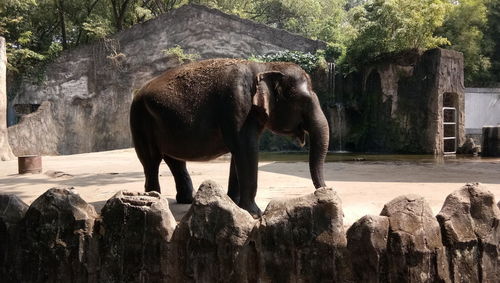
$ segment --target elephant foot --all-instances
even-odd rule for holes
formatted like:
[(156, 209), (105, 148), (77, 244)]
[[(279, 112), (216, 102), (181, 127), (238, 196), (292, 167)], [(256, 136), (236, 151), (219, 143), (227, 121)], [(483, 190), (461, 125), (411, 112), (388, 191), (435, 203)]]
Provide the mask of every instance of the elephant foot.
[(240, 200), (240, 197), (238, 193), (238, 195), (234, 195), (230, 193), (228, 193), (228, 195), (234, 203), (238, 205)]
[(145, 190), (145, 192), (150, 192), (154, 191), (160, 193), (161, 193), (161, 191), (159, 187), (158, 188), (154, 187), (152, 188), (146, 187)]
[(239, 206), (244, 209), (248, 211), (253, 218), (256, 219), (260, 218), (262, 216), (262, 212), (259, 207), (258, 207), (254, 201), (252, 201), (252, 202), (246, 205), (240, 203)]
[(177, 203), (182, 204), (191, 204), (193, 201), (194, 197), (194, 193), (188, 194), (181, 194), (177, 193), (176, 195), (176, 199)]

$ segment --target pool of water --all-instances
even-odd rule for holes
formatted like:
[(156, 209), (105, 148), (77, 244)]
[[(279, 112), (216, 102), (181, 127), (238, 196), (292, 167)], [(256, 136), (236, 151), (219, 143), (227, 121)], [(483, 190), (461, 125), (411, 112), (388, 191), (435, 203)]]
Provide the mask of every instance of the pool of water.
[[(500, 162), (500, 158), (487, 158), (469, 155), (453, 155), (445, 156), (423, 155), (399, 154), (378, 154), (339, 152), (329, 152), (326, 158), (326, 162), (387, 162), (432, 163), (461, 162)], [(308, 152), (260, 152), (259, 157), (259, 161), (291, 162), (308, 162)]]

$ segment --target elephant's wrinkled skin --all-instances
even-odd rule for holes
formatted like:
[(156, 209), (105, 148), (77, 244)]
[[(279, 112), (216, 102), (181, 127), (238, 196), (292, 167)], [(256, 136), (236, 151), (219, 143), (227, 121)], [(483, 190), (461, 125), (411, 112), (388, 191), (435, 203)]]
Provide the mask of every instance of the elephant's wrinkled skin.
[(328, 125), (316, 95), (312, 90), (310, 78), (300, 67), (291, 63), (261, 63), (232, 59), (213, 59), (188, 64), (170, 70), (147, 83), (134, 97), (131, 108), (130, 119), (133, 140), (137, 154), (143, 166), (146, 179), (145, 186), (146, 191), (160, 191), (158, 176), (159, 163), (163, 159), (171, 170), (175, 180), (177, 192), (176, 198), (179, 203), (191, 203), (193, 199), (192, 183), (184, 161), (195, 161), (210, 160), (228, 152), (232, 153), (228, 194), (234, 202), (251, 213), (255, 218), (262, 214), (255, 203), (257, 184), (258, 152), (259, 136), (265, 127), (276, 133), (296, 137), (303, 145), (306, 131), (310, 138), (310, 148), (309, 161), (312, 180), (316, 188), (325, 186), (323, 175), (323, 164), (328, 144)]

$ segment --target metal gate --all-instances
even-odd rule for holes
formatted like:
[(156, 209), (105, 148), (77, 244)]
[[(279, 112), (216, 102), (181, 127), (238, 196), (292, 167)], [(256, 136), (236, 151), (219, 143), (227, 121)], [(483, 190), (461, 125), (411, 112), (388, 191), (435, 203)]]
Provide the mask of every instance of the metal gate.
[(457, 150), (457, 133), (456, 135), (457, 129), (457, 115), (455, 107), (443, 107), (443, 137), (444, 141), (443, 144), (443, 148), (444, 154), (455, 154)]

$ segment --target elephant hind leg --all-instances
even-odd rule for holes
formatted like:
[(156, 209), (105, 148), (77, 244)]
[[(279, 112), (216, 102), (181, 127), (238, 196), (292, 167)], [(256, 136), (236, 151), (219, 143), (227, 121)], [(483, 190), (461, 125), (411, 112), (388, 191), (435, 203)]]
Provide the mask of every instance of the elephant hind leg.
[(153, 150), (147, 147), (135, 146), (136, 152), (140, 161), (143, 166), (145, 177), (145, 192), (154, 191), (161, 192), (158, 175), (159, 173), (159, 167), (161, 160), (161, 155)]
[(142, 104), (133, 102), (131, 110), (130, 122), (132, 137), (136, 153), (143, 167), (145, 178), (145, 192), (154, 191), (161, 192), (158, 176), (161, 159), (161, 155), (154, 143), (154, 138), (152, 132), (147, 130), (150, 126), (150, 122)]
[(146, 144), (141, 144), (134, 140), (135, 148), (138, 157), (143, 167), (145, 178), (145, 192), (154, 191), (161, 192), (160, 187), (158, 175), (159, 173), (159, 167), (161, 160), (161, 155), (157, 152), (153, 150)]
[(152, 158), (146, 161), (146, 163), (143, 163), (144, 170), (146, 182), (145, 180), (145, 190), (146, 192), (153, 191), (161, 192), (158, 175), (159, 173), (159, 167), (161, 160), (160, 156), (157, 158)]
[(186, 167), (186, 162), (172, 158), (168, 156), (164, 156), (164, 160), (168, 166), (173, 176), (175, 181), (177, 194), (176, 195), (176, 199), (177, 203), (188, 204), (192, 203), (194, 196), (194, 192), (193, 188), (192, 181)]

